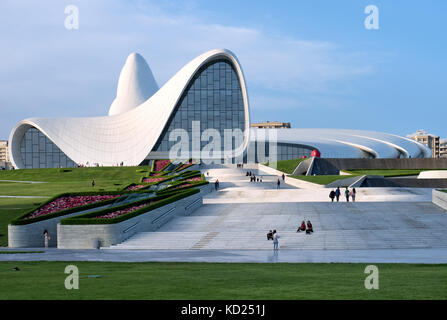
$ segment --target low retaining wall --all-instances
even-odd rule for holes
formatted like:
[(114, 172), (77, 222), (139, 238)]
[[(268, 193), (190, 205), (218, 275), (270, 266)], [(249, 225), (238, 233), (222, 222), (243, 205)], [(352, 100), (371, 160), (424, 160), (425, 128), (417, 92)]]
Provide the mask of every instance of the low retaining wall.
[(43, 235), (44, 229), (48, 231), (50, 236), (49, 247), (57, 247), (57, 226), (61, 219), (63, 219), (81, 214), (101, 209), (102, 207), (95, 208), (66, 215), (24, 225), (8, 225), (8, 246), (11, 248), (36, 247), (44, 247), (44, 239)]
[(447, 193), (434, 189), (432, 192), (432, 202), (445, 210), (447, 210)]
[[(175, 202), (153, 210), (122, 222), (113, 224), (71, 225), (64, 225), (58, 224), (57, 229), (57, 245), (59, 249), (96, 249), (100, 247), (107, 247), (124, 241), (139, 232), (143, 232), (154, 231), (176, 216), (180, 216), (189, 215), (203, 204), (202, 192), (201, 192)], [(203, 188), (203, 192), (207, 192), (207, 188)]]

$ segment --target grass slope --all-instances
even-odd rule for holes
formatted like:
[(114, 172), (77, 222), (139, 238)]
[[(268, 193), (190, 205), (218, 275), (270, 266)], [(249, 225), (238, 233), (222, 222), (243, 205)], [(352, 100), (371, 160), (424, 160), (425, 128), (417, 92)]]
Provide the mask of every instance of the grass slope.
[[(136, 172), (143, 168), (150, 169), (147, 167), (95, 167), (93, 168), (74, 168), (67, 172), (57, 169), (28, 169), (20, 170), (0, 171), (0, 180), (31, 181), (40, 181), (48, 183), (31, 184), (27, 183), (3, 182), (0, 181), (0, 195), (18, 195), (33, 196), (37, 195), (48, 196), (53, 196), (60, 193), (71, 192), (79, 192), (103, 189), (107, 191), (114, 191), (140, 179), (144, 173)], [(95, 186), (93, 189), (90, 182), (95, 179)]]
[[(366, 277), (364, 264), (282, 264), (172, 263), (121, 263), (99, 262), (0, 262), (0, 276), (1, 282), (0, 299), (194, 299), (420, 299), (447, 299), (447, 265), (378, 264), (379, 272), (379, 290), (365, 290), (364, 281)], [(80, 275), (79, 290), (66, 290), (64, 286), (65, 275), (64, 270), (68, 264), (75, 264), (79, 269)], [(87, 275), (100, 275), (102, 278), (88, 278)], [(21, 271), (12, 271), (13, 266), (18, 266)]]
[[(139, 180), (143, 175), (149, 171), (149, 167), (95, 167), (91, 168), (53, 169), (30, 169), (20, 170), (0, 171), (0, 180), (29, 181), (40, 181), (45, 183), (32, 184), (28, 183), (4, 182), (0, 181), (0, 195), (17, 196), (37, 196), (50, 197), (66, 192), (103, 191), (114, 191)], [(0, 246), (7, 246), (7, 226), (10, 221), (27, 211), (39, 205), (49, 198), (37, 198), (33, 199), (19, 198), (0, 198)], [(93, 179), (95, 180), (95, 187), (90, 186)]]
[(276, 162), (268, 163), (265, 165), (275, 168), (280, 171), (284, 172), (288, 174), (292, 174), (294, 170), (302, 161), (307, 160), (306, 158), (298, 158), (300, 159), (282, 160)]
[(300, 175), (298, 176), (289, 176), (296, 179), (299, 179), (305, 181), (322, 185), (326, 185), (335, 181), (350, 178), (357, 175), (326, 175), (308, 176), (304, 176)]

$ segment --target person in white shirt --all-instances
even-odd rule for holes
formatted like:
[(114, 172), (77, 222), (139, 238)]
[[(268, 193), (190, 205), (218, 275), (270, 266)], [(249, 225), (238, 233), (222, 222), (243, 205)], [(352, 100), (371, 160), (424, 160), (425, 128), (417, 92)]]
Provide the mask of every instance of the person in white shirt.
[(276, 230), (273, 230), (273, 240), (274, 250), (278, 250), (278, 245), (279, 243), (278, 238), (279, 240), (279, 236), (276, 231)]

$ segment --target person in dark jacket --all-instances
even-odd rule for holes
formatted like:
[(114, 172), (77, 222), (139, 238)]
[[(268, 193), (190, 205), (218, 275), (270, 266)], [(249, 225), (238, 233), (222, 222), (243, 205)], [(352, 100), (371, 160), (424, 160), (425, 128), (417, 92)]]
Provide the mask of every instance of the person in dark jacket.
[(334, 190), (332, 190), (329, 195), (329, 199), (330, 198), (333, 203), (334, 201), (334, 197), (335, 199), (336, 194)]
[(309, 219), (307, 222), (307, 225), (306, 234), (312, 234), (313, 232), (313, 227)]
[(335, 194), (337, 202), (339, 202), (340, 195), (341, 195), (340, 189), (338, 186), (335, 192)]

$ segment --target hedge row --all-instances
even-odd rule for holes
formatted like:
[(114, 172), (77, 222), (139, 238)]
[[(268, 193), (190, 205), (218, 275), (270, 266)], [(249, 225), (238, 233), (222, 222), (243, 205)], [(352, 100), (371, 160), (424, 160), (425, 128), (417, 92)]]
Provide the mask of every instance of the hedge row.
[(111, 199), (71, 208), (40, 216), (32, 218), (26, 219), (24, 218), (36, 210), (48, 204), (57, 199), (62, 197), (73, 196), (114, 195), (122, 195), (132, 193), (128, 191), (106, 191), (104, 192), (89, 192), (67, 193), (60, 194), (53, 197), (39, 206), (32, 209), (26, 212), (22, 215), (10, 222), (11, 225), (24, 225), (58, 217), (70, 214), (75, 212), (87, 210), (105, 205), (113, 202), (117, 200), (118, 198)]
[[(200, 189), (193, 189), (171, 194), (159, 195), (149, 199), (145, 199), (119, 206), (105, 209), (69, 218), (63, 219), (59, 222), (63, 225), (75, 225), (108, 224), (113, 224), (118, 223), (148, 212), (163, 206), (200, 192)], [(115, 211), (124, 209), (149, 202), (155, 202), (148, 206), (122, 215), (114, 218), (95, 218)]]
[(174, 188), (178, 185), (186, 183), (183, 181), (176, 181), (176, 184), (174, 184), (162, 190), (156, 191), (156, 194), (159, 195), (163, 195), (176, 192), (187, 189), (192, 188), (198, 187), (209, 184), (209, 182), (208, 181), (196, 182), (188, 182), (189, 185), (178, 189)]

